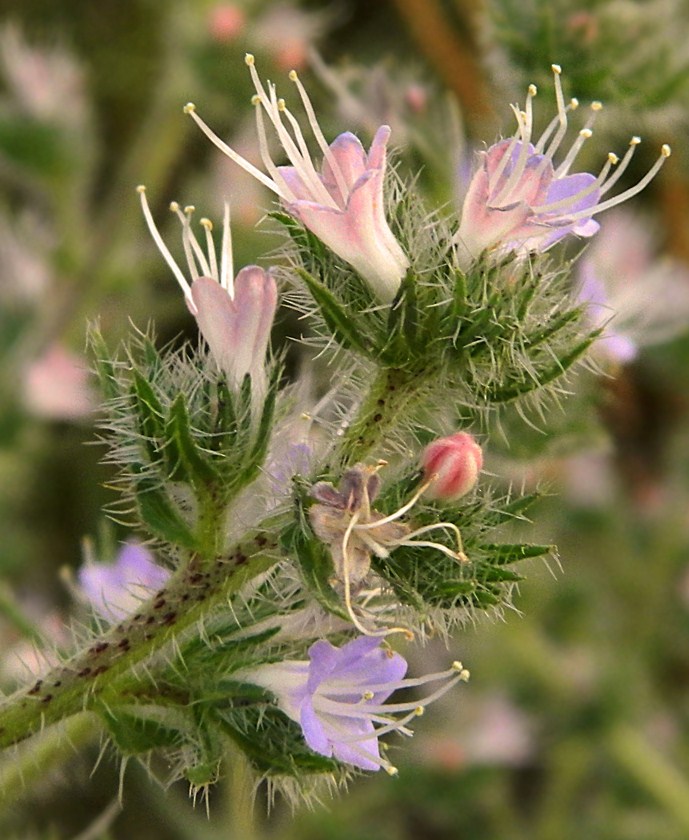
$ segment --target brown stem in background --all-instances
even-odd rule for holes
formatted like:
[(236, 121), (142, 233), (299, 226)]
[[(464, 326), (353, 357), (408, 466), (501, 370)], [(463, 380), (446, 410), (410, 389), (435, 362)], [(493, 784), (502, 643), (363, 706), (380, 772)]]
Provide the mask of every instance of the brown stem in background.
[(683, 262), (689, 264), (689, 237), (686, 233), (689, 229), (689, 184), (676, 165), (675, 171), (663, 172), (658, 179), (659, 203), (659, 208), (663, 221), (663, 228), (667, 234), (666, 246), (668, 251)]
[(438, 0), (392, 0), (412, 36), (445, 85), (455, 93), (473, 133), (484, 129), (486, 124), (495, 120), (491, 92), (479, 61), (473, 49), (455, 32), (443, 13)]

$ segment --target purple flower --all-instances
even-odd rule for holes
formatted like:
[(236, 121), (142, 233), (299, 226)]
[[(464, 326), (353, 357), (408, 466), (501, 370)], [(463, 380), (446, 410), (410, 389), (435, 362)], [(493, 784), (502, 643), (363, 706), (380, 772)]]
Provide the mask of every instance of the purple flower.
[[(318, 124), (311, 102), (295, 71), (290, 72), (290, 79), (296, 84), (314, 136), (323, 155), (321, 172), (316, 169), (299, 125), (271, 84), (265, 89), (254, 66), (254, 57), (248, 54), (246, 58), (257, 93), (254, 99), (261, 156), (268, 175), (259, 170), (221, 140), (196, 113), (194, 104), (190, 103), (184, 109), (219, 149), (284, 201), (289, 212), (297, 218), (335, 253), (355, 268), (382, 301), (391, 302), (410, 263), (387, 224), (384, 213), (384, 182), (387, 143), (391, 129), (384, 125), (377, 130), (368, 154), (353, 133), (345, 132), (328, 145)], [(270, 156), (264, 122), (263, 111), (267, 115), (290, 162), (290, 166), (276, 166)]]
[[(337, 648), (325, 640), (314, 643), (309, 650), (310, 661), (288, 661), (258, 666), (237, 676), (268, 689), (275, 695), (283, 712), (300, 725), (306, 742), (313, 751), (365, 770), (377, 771), (382, 767), (394, 775), (396, 769), (381, 755), (378, 740), (381, 735), (394, 730), (409, 736), (413, 733), (405, 726), (415, 717), (423, 713), (424, 707), (439, 697), (460, 680), (467, 680), (470, 674), (457, 662), (447, 671), (415, 679), (405, 679), (407, 663), (402, 656), (381, 646), (380, 639), (361, 636)], [(416, 687), (431, 681), (444, 681), (440, 688), (422, 701), (385, 704), (390, 695), (398, 689)]]
[(191, 280), (190, 284), (163, 241), (152, 217), (145, 195), (145, 187), (139, 186), (139, 190), (144, 215), (153, 239), (185, 294), (185, 299), (218, 366), (225, 372), (232, 387), (238, 388), (246, 374), (250, 374), (252, 381), (252, 399), (256, 409), (262, 405), (266, 390), (265, 358), (277, 304), (277, 287), (271, 273), (256, 265), (244, 267), (234, 278), (229, 212), (229, 206), (225, 205), (220, 265), (217, 259), (212, 234), (213, 225), (207, 218), (200, 219), (206, 235), (207, 255), (192, 232), (190, 221), (195, 207), (189, 206), (182, 211), (176, 202), (171, 203), (171, 210), (177, 214), (182, 224), (183, 243)]
[(555, 166), (554, 157), (565, 137), (568, 129), (567, 113), (579, 106), (575, 98), (565, 105), (560, 78), (561, 67), (553, 65), (558, 113), (537, 141), (532, 142), (533, 124), (532, 101), (537, 92), (534, 84), (529, 88), (524, 112), (513, 106), (518, 128), (512, 139), (500, 141), (481, 154), (480, 166), (471, 181), (464, 200), (461, 222), (456, 238), (460, 266), (466, 267), (485, 250), (512, 251), (522, 254), (545, 251), (568, 234), (590, 237), (600, 229), (594, 216), (636, 195), (651, 181), (670, 154), (669, 146), (663, 145), (659, 159), (636, 185), (609, 199), (603, 199), (626, 169), (641, 139), (633, 137), (622, 161), (612, 152), (597, 177), (588, 173), (568, 174), (582, 146), (592, 135), (591, 127), (602, 106), (599, 102), (592, 103), (590, 118), (559, 165)]
[(119, 551), (113, 563), (88, 562), (79, 569), (78, 576), (78, 583), (85, 598), (100, 617), (109, 622), (120, 621), (135, 611), (140, 603), (162, 587), (170, 576), (169, 570), (156, 564), (150, 552), (141, 545), (134, 543), (127, 543)]

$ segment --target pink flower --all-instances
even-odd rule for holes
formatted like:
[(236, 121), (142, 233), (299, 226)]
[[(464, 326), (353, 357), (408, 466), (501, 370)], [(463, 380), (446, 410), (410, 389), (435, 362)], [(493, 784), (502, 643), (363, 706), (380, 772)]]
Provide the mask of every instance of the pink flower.
[[(267, 176), (221, 140), (196, 113), (194, 104), (190, 103), (184, 108), (219, 149), (282, 199), (290, 213), (297, 218), (335, 253), (351, 265), (368, 283), (378, 298), (385, 302), (391, 302), (410, 263), (387, 224), (384, 213), (384, 182), (387, 143), (390, 133), (389, 126), (381, 126), (376, 133), (368, 154), (353, 133), (345, 132), (328, 145), (317, 122), (312, 105), (296, 73), (292, 71), (289, 77), (297, 86), (313, 133), (323, 155), (321, 172), (316, 169), (297, 121), (276, 94), (275, 86), (269, 84), (267, 92), (255, 71), (253, 56), (247, 55), (247, 61), (257, 93), (255, 97), (259, 145)], [(277, 167), (270, 156), (263, 115), (264, 111), (274, 128), (291, 165)]]
[(58, 345), (53, 345), (39, 358), (31, 363), (25, 372), (24, 383), (24, 400), (27, 408), (36, 415), (50, 419), (73, 420), (87, 416), (94, 408), (94, 397), (89, 386), (89, 376), (87, 367), (81, 358)]
[(246, 15), (243, 9), (236, 4), (230, 3), (222, 3), (215, 6), (210, 10), (208, 18), (208, 26), (211, 37), (215, 40), (221, 43), (228, 43), (232, 41), (240, 35), (246, 24)]
[(234, 278), (229, 212), (229, 205), (225, 206), (220, 265), (217, 259), (212, 234), (213, 224), (207, 219), (200, 219), (206, 233), (207, 253), (206, 255), (191, 229), (190, 221), (194, 208), (190, 206), (181, 210), (175, 201), (170, 207), (178, 216), (182, 224), (184, 248), (191, 278), (190, 284), (163, 241), (153, 219), (146, 199), (144, 187), (139, 187), (143, 212), (153, 239), (183, 290), (188, 307), (196, 319), (200, 330), (217, 364), (226, 374), (231, 387), (238, 388), (247, 373), (252, 377), (252, 399), (256, 410), (262, 404), (266, 390), (265, 358), (277, 304), (277, 287), (271, 273), (258, 266), (245, 266)]
[(427, 498), (451, 502), (460, 498), (470, 491), (475, 485), (482, 467), (483, 459), (482, 449), (471, 435), (465, 432), (459, 432), (450, 436), (435, 440), (425, 448), (421, 458), (426, 480), (430, 482), (425, 494)]
[(592, 135), (591, 126), (602, 105), (598, 102), (591, 103), (592, 115), (570, 148), (563, 161), (556, 167), (552, 161), (567, 132), (567, 113), (579, 106), (575, 98), (565, 107), (560, 78), (561, 67), (553, 65), (558, 113), (536, 142), (532, 143), (533, 120), (532, 101), (537, 91), (533, 84), (529, 88), (524, 112), (512, 106), (519, 127), (511, 139), (498, 142), (482, 153), (480, 167), (473, 177), (464, 200), (461, 222), (456, 238), (459, 263), (465, 268), (485, 250), (513, 251), (523, 254), (545, 251), (569, 233), (584, 237), (593, 236), (600, 228), (594, 216), (636, 195), (651, 181), (670, 154), (670, 146), (663, 145), (658, 160), (636, 185), (609, 199), (603, 199), (625, 171), (641, 139), (633, 136), (628, 151), (621, 160), (612, 152), (597, 177), (588, 173), (568, 174), (582, 146)]

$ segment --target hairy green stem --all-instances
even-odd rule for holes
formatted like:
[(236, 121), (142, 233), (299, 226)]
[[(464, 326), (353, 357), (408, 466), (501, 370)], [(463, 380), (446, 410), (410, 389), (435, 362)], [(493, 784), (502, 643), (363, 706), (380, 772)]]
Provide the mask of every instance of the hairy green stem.
[(67, 720), (46, 730), (41, 737), (22, 744), (14, 754), (8, 754), (0, 765), (0, 802), (13, 805), (34, 780), (46, 777), (52, 767), (60, 765), (71, 756), (73, 757), (80, 747), (94, 740), (99, 736), (101, 729), (97, 716), (91, 713), (85, 712), (73, 716)]
[(228, 556), (218, 560), (212, 568), (202, 566), (194, 559), (176, 573), (166, 586), (141, 607), (139, 612), (111, 629), (89, 647), (33, 685), (9, 698), (0, 710), (0, 748), (21, 742), (46, 726), (89, 709), (99, 708), (140, 690), (145, 684), (155, 691), (155, 678), (145, 667), (136, 668), (205, 618), (250, 579), (270, 568), (276, 562), (275, 541), (260, 532), (234, 546)]
[(432, 375), (430, 371), (409, 371), (396, 368), (384, 368), (379, 371), (358, 411), (357, 415), (344, 433), (339, 449), (339, 462), (342, 467), (350, 466), (373, 453), (383, 455), (387, 449), (386, 441), (399, 425), (399, 418), (405, 416), (410, 408), (422, 398), (425, 386)]

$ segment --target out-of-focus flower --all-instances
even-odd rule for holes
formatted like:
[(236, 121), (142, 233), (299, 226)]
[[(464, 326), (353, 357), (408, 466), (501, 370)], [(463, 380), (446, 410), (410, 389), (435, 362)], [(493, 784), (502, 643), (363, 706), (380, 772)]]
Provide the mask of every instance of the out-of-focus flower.
[(450, 436), (441, 438), (432, 442), (425, 448), (421, 459), (425, 477), (429, 484), (424, 493), (427, 498), (451, 502), (461, 498), (475, 486), (483, 464), (483, 451), (471, 434), (459, 432)]
[[(383, 186), (386, 162), (386, 147), (390, 132), (389, 126), (380, 126), (367, 155), (359, 139), (347, 132), (341, 134), (328, 146), (316, 118), (312, 104), (296, 73), (290, 72), (290, 78), (297, 86), (313, 133), (324, 157), (321, 172), (316, 170), (299, 125), (282, 100), (277, 98), (275, 86), (269, 83), (267, 92), (255, 70), (253, 55), (246, 58), (257, 93), (255, 99), (259, 144), (264, 165), (269, 175), (265, 174), (222, 141), (197, 114), (191, 102), (184, 109), (219, 149), (282, 199), (288, 210), (339, 256), (353, 266), (369, 284), (376, 295), (385, 302), (391, 302), (410, 263), (385, 220)], [(265, 110), (292, 165), (276, 167), (270, 156), (263, 118)]]
[(227, 43), (232, 41), (240, 35), (246, 24), (246, 15), (243, 9), (239, 5), (232, 3), (222, 3), (213, 7), (210, 11), (208, 17), (208, 30), (212, 38), (217, 41), (223, 43)]
[[(3, 633), (0, 642), (3, 653), (0, 657), (0, 677), (13, 683), (23, 683), (30, 679), (41, 678), (60, 662), (58, 649), (69, 645), (70, 637), (63, 619), (58, 613), (46, 610), (44, 605), (33, 605), (27, 610), (28, 616), (34, 619), (34, 625), (39, 638), (46, 642), (32, 641)], [(42, 610), (39, 616), (37, 612), (38, 607)]]
[(0, 282), (0, 301), (10, 303), (20, 301), (24, 304), (36, 304), (45, 299), (54, 281), (49, 255), (52, 246), (51, 233), (34, 215), (26, 214), (14, 219), (0, 216), (0, 264), (2, 268), (2, 282)]
[(577, 263), (577, 295), (587, 306), (588, 317), (593, 326), (605, 326), (604, 335), (593, 347), (601, 356), (614, 363), (624, 364), (634, 360), (640, 346), (662, 343), (689, 329), (689, 270), (670, 258), (654, 259), (654, 242), (647, 224), (631, 213), (619, 211), (606, 220), (596, 240)]
[(29, 46), (15, 26), (7, 24), (0, 32), (0, 65), (5, 80), (17, 103), (27, 115), (35, 119), (60, 124), (83, 125), (87, 111), (83, 74), (73, 58), (61, 48), (35, 47)]
[(558, 113), (536, 142), (532, 143), (533, 121), (533, 99), (537, 92), (534, 84), (529, 87), (524, 111), (513, 105), (518, 128), (512, 139), (500, 141), (481, 154), (480, 167), (471, 180), (464, 202), (460, 226), (456, 238), (458, 258), (461, 266), (466, 267), (485, 250), (512, 251), (522, 254), (545, 251), (568, 234), (590, 237), (600, 229), (594, 216), (625, 201), (638, 193), (651, 181), (670, 154), (670, 146), (663, 145), (658, 160), (637, 184), (611, 198), (603, 198), (612, 189), (628, 166), (640, 139), (634, 136), (622, 160), (611, 152), (597, 177), (588, 173), (568, 174), (582, 146), (592, 135), (591, 127), (602, 104), (594, 101), (590, 118), (557, 168), (552, 161), (568, 131), (567, 113), (579, 105), (575, 98), (565, 105), (560, 78), (561, 70), (557, 64), (553, 66)]
[(95, 401), (89, 382), (88, 370), (82, 358), (58, 345), (53, 345), (39, 358), (30, 364), (24, 373), (24, 401), (27, 409), (38, 416), (50, 419), (73, 420), (87, 416), (93, 410)]
[(328, 28), (328, 14), (302, 10), (293, 5), (278, 3), (271, 3), (269, 9), (256, 21), (252, 35), (258, 45), (270, 54), (278, 66), (283, 70), (302, 69), (306, 64), (310, 49), (314, 43)]
[[(365, 770), (377, 771), (382, 767), (391, 775), (397, 771), (380, 752), (378, 737), (395, 730), (407, 736), (412, 734), (407, 725), (413, 718), (423, 713), (423, 709), (460, 681), (469, 679), (469, 673), (458, 662), (446, 671), (415, 679), (405, 679), (408, 664), (402, 656), (382, 647), (379, 640), (368, 637), (359, 637), (338, 648), (325, 641), (318, 641), (309, 648), (309, 661), (287, 661), (263, 665), (238, 673), (236, 677), (266, 688), (275, 696), (282, 711), (301, 726), (306, 743), (313, 751)], [(440, 688), (421, 701), (384, 704), (392, 693), (400, 689), (415, 687), (434, 681), (442, 682)]]
[(78, 583), (81, 593), (98, 615), (105, 620), (112, 623), (122, 620), (135, 611), (141, 603), (162, 587), (170, 576), (170, 571), (156, 563), (151, 553), (141, 545), (134, 543), (127, 543), (119, 551), (113, 563), (87, 562), (78, 571)]
[(277, 303), (277, 287), (271, 273), (257, 266), (246, 266), (234, 277), (229, 211), (229, 205), (225, 205), (220, 264), (218, 262), (212, 235), (212, 223), (207, 219), (200, 219), (206, 233), (207, 251), (205, 255), (191, 228), (190, 220), (195, 208), (186, 206), (183, 213), (175, 201), (171, 206), (182, 222), (183, 243), (191, 280), (191, 285), (164, 243), (150, 212), (143, 187), (139, 187), (143, 212), (153, 239), (184, 292), (187, 305), (194, 316), (217, 364), (226, 374), (231, 385), (237, 389), (248, 372), (252, 380), (252, 397), (255, 407), (259, 407), (265, 397), (266, 387), (265, 359)]
[(507, 698), (500, 696), (484, 696), (470, 698), (464, 710), (463, 716), (466, 722), (461, 731), (457, 733), (455, 725), (450, 733), (441, 729), (430, 733), (424, 738), (419, 751), (425, 761), (449, 771), (457, 771), (469, 765), (521, 766), (531, 759), (535, 749), (532, 721)]

